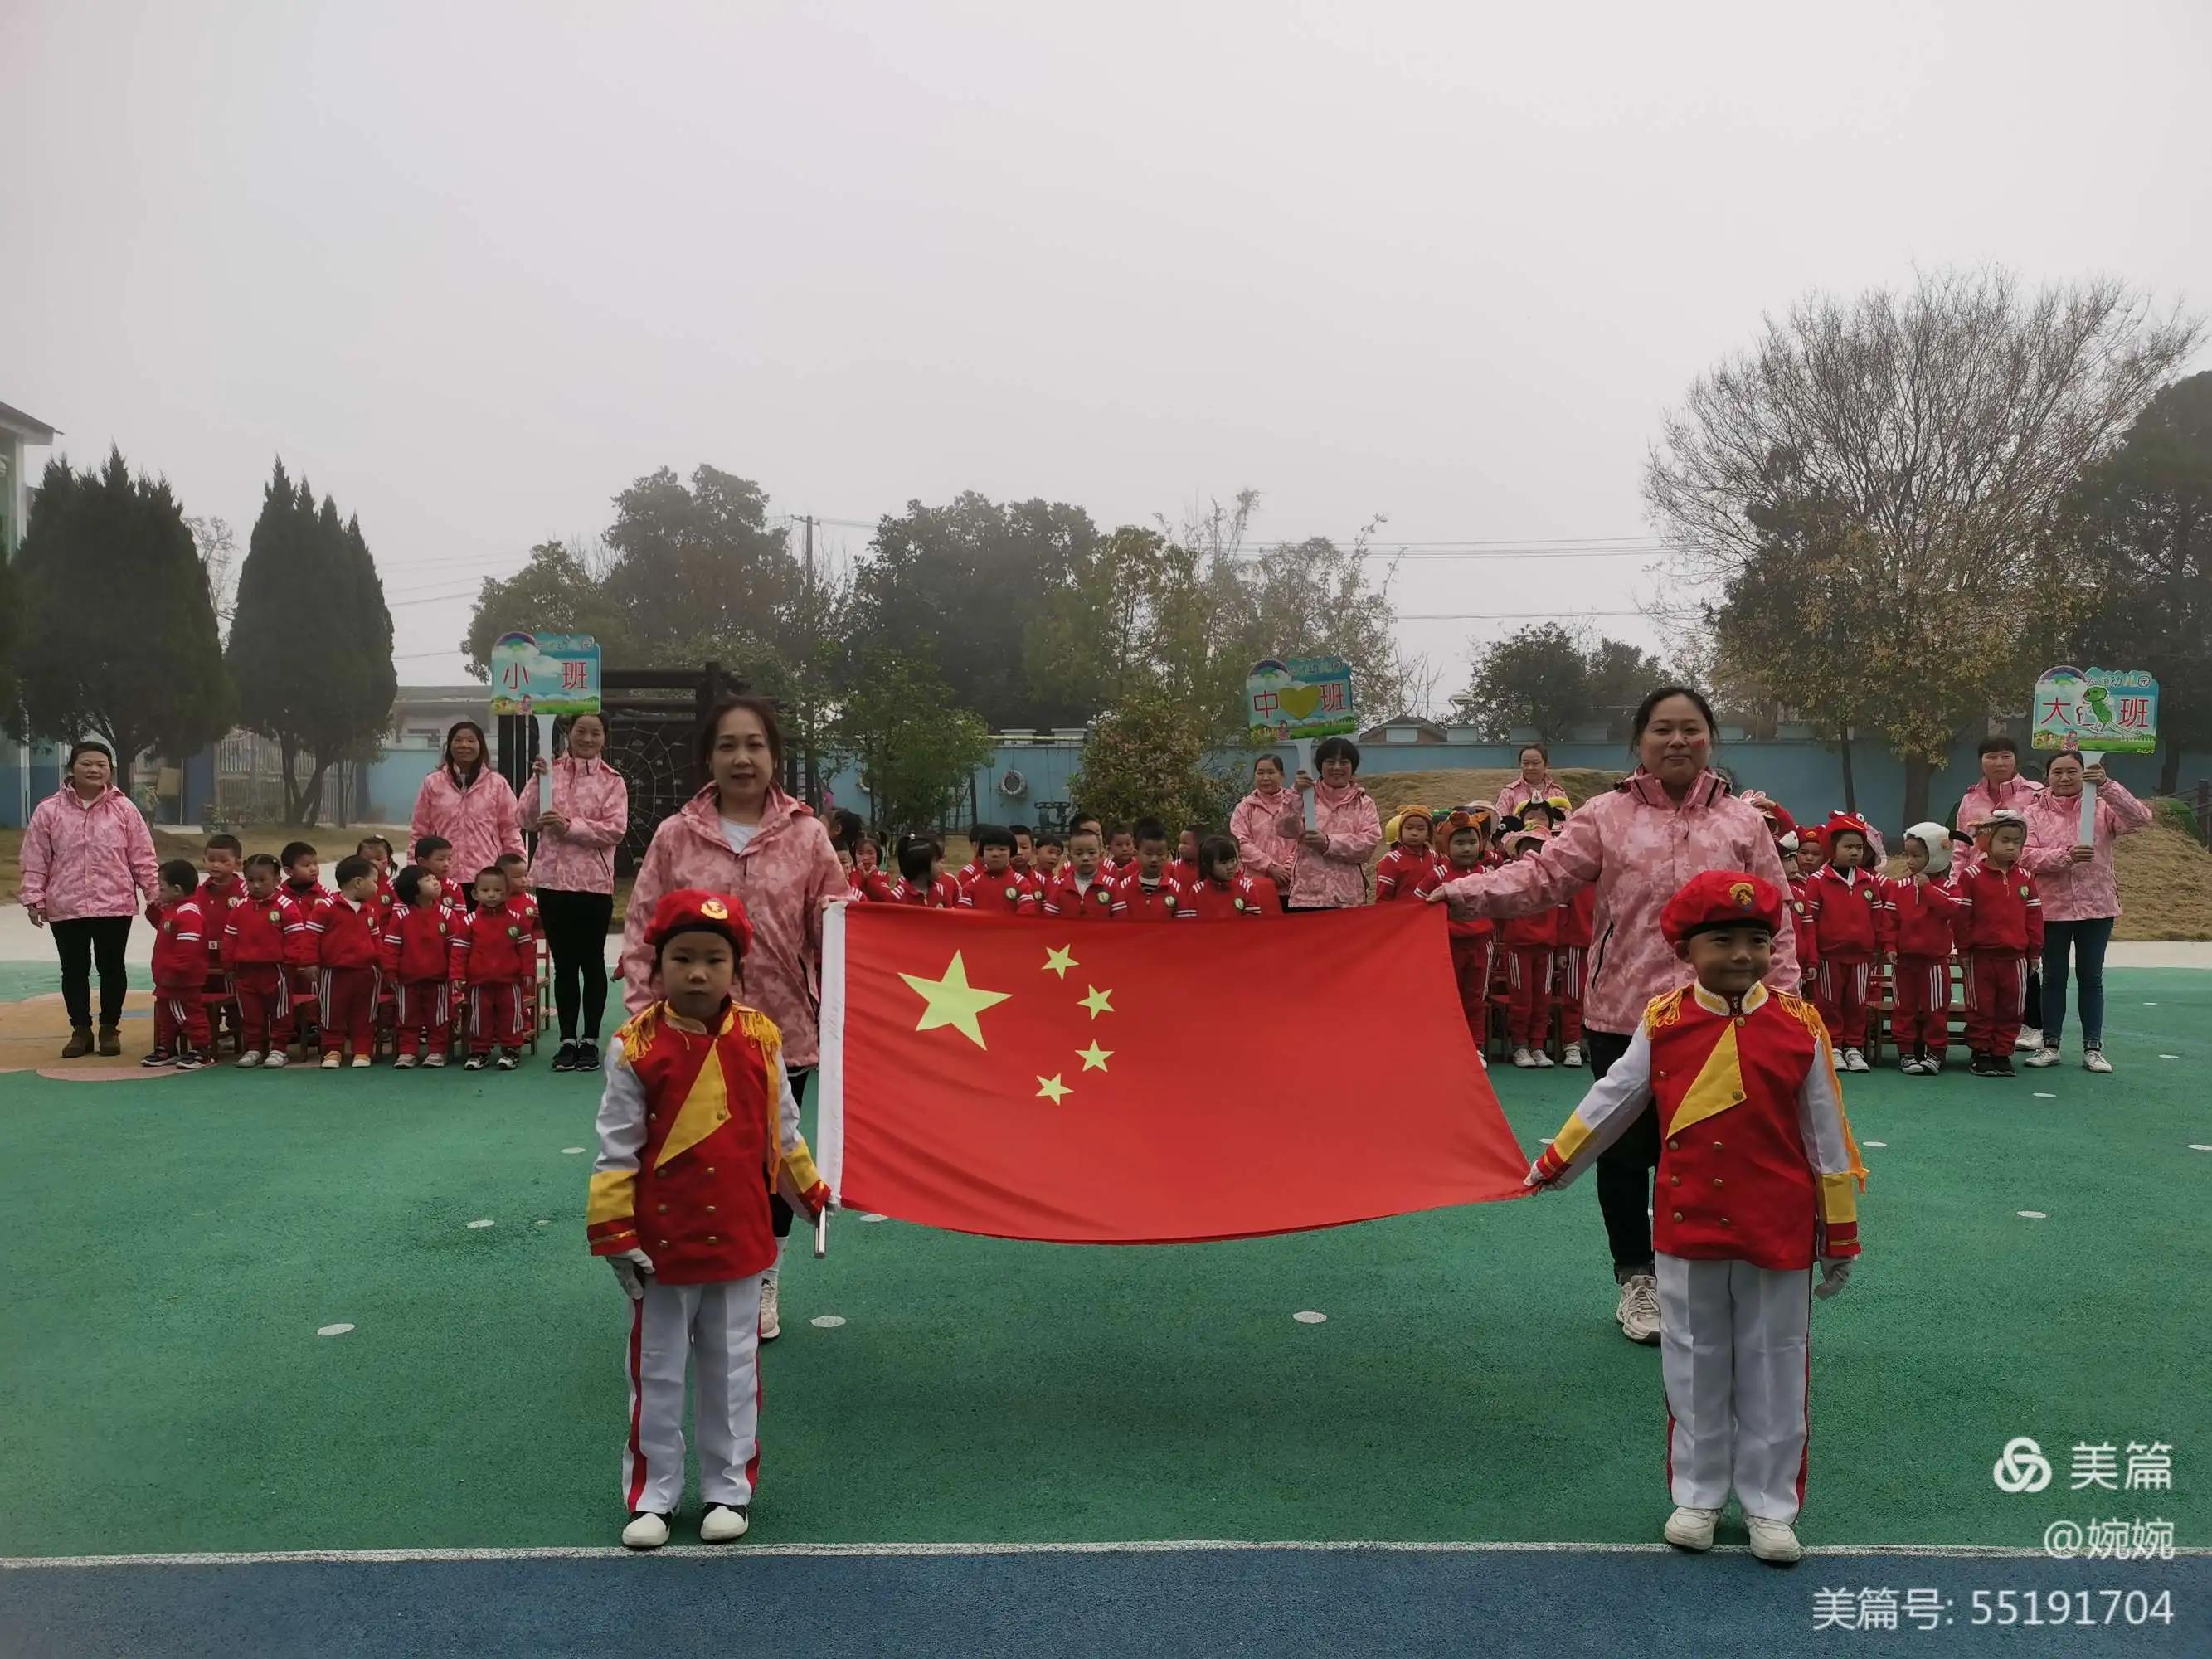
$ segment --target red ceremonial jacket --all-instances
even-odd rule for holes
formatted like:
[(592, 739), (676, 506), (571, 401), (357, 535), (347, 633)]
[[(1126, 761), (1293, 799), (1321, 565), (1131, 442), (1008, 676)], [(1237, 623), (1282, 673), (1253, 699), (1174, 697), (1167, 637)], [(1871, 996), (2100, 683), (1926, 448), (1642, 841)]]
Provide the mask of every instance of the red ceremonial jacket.
[(663, 1285), (692, 1285), (747, 1278), (767, 1270), (777, 1255), (769, 1198), (772, 1186), (797, 1200), (822, 1185), (798, 1126), (798, 1109), (784, 1079), (778, 1028), (757, 1010), (731, 1004), (712, 1034), (656, 1001), (621, 1027), (612, 1043), (597, 1125), (599, 1146), (587, 1197), (587, 1238), (594, 1255), (642, 1249)]
[(1807, 882), (1807, 902), (1813, 913), (1817, 947), (1822, 958), (1843, 962), (1870, 961), (1886, 945), (1889, 932), (1883, 879), (1863, 870), (1838, 871), (1833, 865), (1823, 865)]
[(1066, 920), (1104, 921), (1112, 919), (1116, 884), (1102, 867), (1086, 887), (1080, 887), (1073, 871), (1057, 877), (1046, 887), (1042, 902), (1042, 915)]
[(386, 973), (404, 983), (415, 984), (447, 980), (453, 969), (454, 929), (443, 905), (394, 905), (386, 921), (382, 936), (382, 964)]
[(1398, 844), (1387, 852), (1378, 862), (1375, 873), (1375, 900), (1377, 903), (1413, 899), (1420, 883), (1435, 871), (1439, 861), (1432, 848), (1413, 849)]
[(1207, 879), (1194, 879), (1178, 887), (1177, 920), (1266, 919), (1281, 915), (1272, 883), (1261, 884), (1241, 873), (1226, 884)]
[(1856, 1256), (1856, 1194), (1865, 1174), (1844, 1114), (1829, 1041), (1816, 1009), (1798, 997), (1757, 986), (1736, 1006), (1693, 984), (1652, 1000), (1626, 1053), (1591, 1090), (1530, 1170), (1530, 1182), (1565, 1185), (1656, 1101), (1663, 1138), (1655, 1188), (1652, 1241), (1658, 1252), (1687, 1260), (1741, 1260), (1775, 1272), (1808, 1269), (1818, 1257)]
[(197, 990), (205, 981), (208, 968), (204, 913), (196, 896), (170, 902), (157, 902), (149, 908), (149, 917), (157, 930), (151, 962), (155, 985), (167, 988), (189, 987)]
[(307, 934), (306, 921), (294, 902), (279, 889), (265, 901), (242, 900), (230, 908), (222, 945), (222, 960), (226, 968), (283, 963), (292, 955), (295, 939), (307, 939), (312, 945), (312, 936)]
[(2036, 878), (2017, 865), (2004, 872), (1984, 860), (1956, 882), (1956, 895), (1960, 908), (1956, 930), (1961, 951), (2039, 957), (2044, 947), (2045, 921)]
[(318, 961), (324, 968), (354, 969), (376, 966), (380, 960), (380, 915), (374, 898), (358, 906), (342, 894), (327, 897), (316, 906), (307, 928), (316, 942)]
[(1147, 889), (1140, 874), (1133, 869), (1116, 884), (1112, 909), (1115, 920), (1130, 921), (1162, 921), (1173, 920), (1180, 908), (1179, 887), (1171, 878), (1163, 874), (1156, 886)]
[(506, 984), (534, 979), (537, 962), (536, 943), (530, 916), (510, 899), (497, 907), (479, 907), (454, 937), (453, 977), (473, 985)]
[(1917, 885), (1911, 877), (1888, 879), (1886, 903), (1893, 921), (1893, 947), (1899, 956), (1948, 961), (1952, 954), (1960, 907), (1948, 881), (1936, 878)]

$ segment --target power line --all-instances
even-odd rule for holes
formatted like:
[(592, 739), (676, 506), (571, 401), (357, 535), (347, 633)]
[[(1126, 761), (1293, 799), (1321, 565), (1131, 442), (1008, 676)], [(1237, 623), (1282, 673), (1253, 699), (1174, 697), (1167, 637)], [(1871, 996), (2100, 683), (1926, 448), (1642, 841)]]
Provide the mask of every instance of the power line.
[(1400, 622), (1435, 621), (1572, 620), (1590, 617), (1626, 617), (1647, 616), (1646, 611), (1632, 610), (1601, 610), (1530, 611), (1506, 613), (1401, 613), (1395, 619)]

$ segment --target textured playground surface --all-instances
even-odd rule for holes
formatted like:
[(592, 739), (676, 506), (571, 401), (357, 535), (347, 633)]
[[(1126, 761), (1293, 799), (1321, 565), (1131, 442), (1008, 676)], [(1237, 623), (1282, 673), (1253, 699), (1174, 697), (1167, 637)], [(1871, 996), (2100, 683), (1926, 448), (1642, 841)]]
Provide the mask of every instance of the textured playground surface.
[[(151, 1075), (99, 1085), (0, 1074), (0, 1159), (16, 1206), (0, 1329), (0, 1653), (591, 1652), (648, 1638), (657, 1651), (730, 1651), (732, 1625), (786, 1652), (1636, 1651), (1667, 1632), (1688, 1652), (2212, 1653), (2212, 1558), (2123, 1565), (2042, 1559), (2046, 1526), (2116, 1515), (2169, 1520), (2184, 1551), (2212, 1544), (2212, 1291), (2203, 1236), (2212, 1202), (2211, 973), (2127, 969), (2111, 975), (2111, 1079), (2066, 1066), (2003, 1081), (1850, 1079), (1846, 1099), (1873, 1175), (1861, 1215), (1869, 1253), (1846, 1295), (1814, 1310), (1813, 1467), (1802, 1536), (1817, 1553), (1785, 1574), (1735, 1552), (1693, 1560), (1651, 1547), (1667, 1510), (1657, 1354), (1620, 1341), (1591, 1190), (1285, 1237), (1175, 1249), (1079, 1249), (993, 1242), (840, 1215), (826, 1261), (795, 1257), (784, 1275), (784, 1338), (766, 1352), (763, 1485), (750, 1539), (720, 1553), (618, 1557), (623, 1300), (581, 1243), (594, 1080), (523, 1073)], [(2170, 1625), (1972, 1627), (1972, 1590), (2170, 1590)], [(1815, 1595), (1831, 1588), (1941, 1590), (1952, 1625), (1814, 1632)], [(2068, 1492), (2067, 1449), (2135, 1440), (2172, 1446), (2172, 1492)], [(1524, 1147), (1556, 1128), (1583, 1079), (1503, 1071), (1495, 1080)], [(1350, 1041), (1283, 1054), (1286, 1076), (1340, 1065), (1375, 1073), (1370, 1157), (1390, 1158), (1387, 1056)], [(2042, 1493), (2001, 1492), (1990, 1467), (2017, 1435), (2034, 1435), (2059, 1468)], [(44, 969), (0, 967), (0, 1001), (50, 987)]]

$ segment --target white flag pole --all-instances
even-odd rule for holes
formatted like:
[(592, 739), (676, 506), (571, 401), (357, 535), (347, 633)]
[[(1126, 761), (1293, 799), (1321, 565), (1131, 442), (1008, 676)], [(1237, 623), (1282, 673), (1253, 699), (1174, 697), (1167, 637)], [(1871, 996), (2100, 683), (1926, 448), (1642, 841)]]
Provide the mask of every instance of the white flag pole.
[[(819, 1021), (819, 1062), (817, 1075), (817, 1128), (815, 1151), (817, 1167), (834, 1199), (842, 1203), (842, 1174), (844, 1139), (843, 1062), (842, 1050), (846, 1013), (846, 904), (834, 902), (828, 905), (823, 919), (823, 961)], [(826, 1223), (817, 1223), (817, 1255), (826, 1247)]]
[[(2078, 845), (2093, 848), (2095, 843), (2094, 831), (2097, 796), (2097, 784), (2085, 781), (2081, 794), (2081, 809), (2078, 830)], [(2096, 752), (2081, 752), (2079, 757), (2085, 769), (2100, 763), (2102, 754)]]
[[(1310, 777), (1318, 778), (1314, 770), (1315, 744), (1311, 738), (1302, 738), (1296, 740), (1298, 769)], [(1309, 832), (1318, 830), (1317, 809), (1314, 788), (1309, 787), (1302, 791), (1305, 825)]]

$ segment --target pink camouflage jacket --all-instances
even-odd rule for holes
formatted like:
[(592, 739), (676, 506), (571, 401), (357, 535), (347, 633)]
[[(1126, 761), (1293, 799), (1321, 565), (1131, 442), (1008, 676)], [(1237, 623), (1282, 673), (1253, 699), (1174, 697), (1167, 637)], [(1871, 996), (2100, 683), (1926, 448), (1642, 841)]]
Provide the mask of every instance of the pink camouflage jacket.
[[(1318, 830), (1328, 841), (1328, 852), (1319, 855), (1302, 845), (1296, 846), (1288, 902), (1292, 908), (1352, 908), (1366, 901), (1364, 864), (1382, 843), (1382, 823), (1375, 800), (1355, 784), (1340, 794), (1320, 784), (1314, 789)], [(1303, 805), (1297, 791), (1287, 791), (1287, 812), (1303, 815)]]
[(1304, 811), (1296, 792), (1284, 787), (1270, 798), (1255, 790), (1247, 794), (1231, 811), (1229, 831), (1238, 844), (1240, 857), (1246, 873), (1270, 878), (1286, 884), (1297, 849), (1295, 838), (1282, 836), (1279, 823), (1286, 811)]
[(137, 915), (141, 896), (150, 902), (159, 891), (157, 857), (145, 819), (128, 797), (112, 786), (87, 805), (67, 783), (38, 805), (32, 813), (21, 848), (20, 899), (26, 908), (40, 908), (48, 921)]
[(479, 872), (495, 863), (502, 853), (526, 853), (519, 826), (516, 797), (503, 776), (485, 763), (467, 790), (462, 789), (445, 766), (435, 769), (422, 781), (410, 824), (410, 851), (425, 836), (437, 836), (453, 843), (452, 871), (464, 885), (473, 882)]
[(2134, 833), (2153, 822), (2153, 811), (2116, 781), (2108, 778), (2097, 790), (2092, 859), (2081, 864), (2072, 863), (2069, 854), (2079, 840), (2081, 797), (2060, 797), (2044, 789), (2027, 799), (2022, 809), (2027, 819), (2028, 841), (2021, 862), (2036, 879), (2045, 923), (2115, 917), (2120, 915), (2113, 851), (2116, 837)]
[[(1755, 808), (1729, 794), (1725, 783), (1711, 770), (1701, 773), (1677, 806), (1656, 778), (1640, 769), (1571, 813), (1557, 836), (1533, 856), (1449, 884), (1442, 890), (1462, 914), (1501, 918), (1526, 915), (1564, 902), (1586, 885), (1596, 888), (1595, 929), (1588, 959), (1583, 1023), (1589, 1030), (1632, 1034), (1650, 1000), (1691, 981), (1690, 970), (1662, 938), (1658, 920), (1665, 903), (1691, 878), (1705, 870), (1740, 870), (1764, 878), (1787, 894), (1790, 887), (1765, 822)], [(1801, 983), (1791, 929), (1784, 928), (1776, 938), (1767, 983), (1795, 993)]]
[(732, 851), (718, 812), (716, 791), (711, 784), (659, 824), (638, 872), (627, 909), (622, 962), (625, 1006), (635, 1014), (659, 995), (654, 957), (644, 934), (663, 893), (692, 887), (735, 894), (744, 902), (754, 929), (754, 942), (741, 964), (737, 997), (766, 1014), (780, 1027), (787, 1064), (808, 1068), (817, 1064), (823, 900), (848, 898), (850, 890), (825, 829), (807, 807), (773, 787), (761, 823), (742, 853)]
[[(524, 787), (519, 804), (519, 822), (523, 829), (537, 829), (542, 810), (559, 812), (568, 817), (568, 833), (558, 836), (540, 830), (532, 866), (532, 883), (537, 889), (610, 895), (614, 892), (614, 849), (627, 832), (629, 817), (628, 785), (623, 775), (597, 757), (582, 762), (566, 757), (551, 762), (544, 780), (533, 775)], [(541, 807), (541, 783), (550, 784), (550, 803)]]

